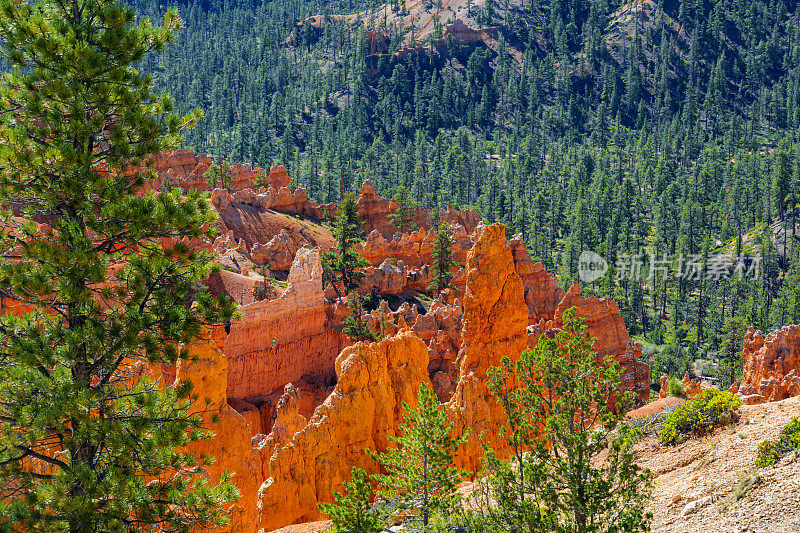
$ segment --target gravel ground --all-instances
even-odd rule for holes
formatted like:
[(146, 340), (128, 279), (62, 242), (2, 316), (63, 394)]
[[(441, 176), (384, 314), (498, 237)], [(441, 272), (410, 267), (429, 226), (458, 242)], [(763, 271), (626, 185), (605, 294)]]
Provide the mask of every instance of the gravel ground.
[(794, 415), (800, 417), (800, 396), (779, 402), (741, 407), (741, 418), (737, 424), (717, 430), (711, 435), (701, 438), (693, 438), (678, 446), (662, 446), (657, 440), (657, 427), (653, 427), (646, 438), (636, 446), (638, 463), (654, 472), (654, 493), (648, 509), (654, 514), (653, 532), (752, 532), (765, 533), (800, 532), (800, 456), (792, 453), (773, 467), (755, 468), (754, 463), (758, 445), (766, 439), (774, 439)]

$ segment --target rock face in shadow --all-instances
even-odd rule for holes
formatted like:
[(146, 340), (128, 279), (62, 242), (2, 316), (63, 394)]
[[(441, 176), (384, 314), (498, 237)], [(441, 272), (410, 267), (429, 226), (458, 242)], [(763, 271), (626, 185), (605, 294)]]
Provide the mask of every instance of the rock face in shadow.
[(742, 380), (731, 388), (731, 392), (737, 392), (742, 396), (745, 403), (754, 404), (766, 401), (776, 401), (800, 395), (800, 325), (789, 325), (770, 333), (765, 339), (761, 333), (751, 326), (745, 336), (742, 358), (744, 365)]
[(229, 367), (228, 398), (244, 399), (265, 395), (308, 376), (322, 383), (334, 381), (334, 362), (343, 345), (343, 336), (329, 324), (322, 287), (322, 268), (318, 250), (303, 248), (297, 253), (289, 275), (287, 289), (281, 297), (273, 300), (256, 302), (242, 307), (242, 318), (232, 323), (224, 348)]
[(458, 356), (459, 374), (455, 392), (446, 406), (458, 432), (471, 428), (471, 436), (456, 458), (456, 465), (470, 471), (478, 471), (483, 453), (482, 443), (502, 448), (499, 431), (505, 420), (502, 410), (487, 388), (487, 369), (499, 365), (502, 357), (507, 356), (515, 361), (526, 348), (528, 312), (524, 297), (524, 285), (516, 270), (511, 248), (507, 245), (504, 225), (494, 224), (482, 229), (467, 259), (466, 287), (463, 306), (462, 344)]
[(332, 394), (316, 410), (306, 426), (292, 437), (290, 442), (276, 446), (268, 459), (267, 478), (259, 490), (258, 503), (261, 529), (268, 531), (297, 522), (318, 520), (323, 517), (316, 507), (317, 502), (333, 501), (333, 492), (341, 489), (341, 481), (349, 480), (353, 466), (365, 469), (370, 474), (378, 473), (377, 465), (366, 454), (365, 449), (385, 451), (389, 444), (388, 437), (395, 436), (404, 411), (402, 401), (414, 406), (420, 383), (428, 380), (427, 371), (428, 352), (424, 343), (410, 331), (404, 331), (394, 337), (372, 344), (359, 343), (343, 350), (336, 361), (337, 384)]

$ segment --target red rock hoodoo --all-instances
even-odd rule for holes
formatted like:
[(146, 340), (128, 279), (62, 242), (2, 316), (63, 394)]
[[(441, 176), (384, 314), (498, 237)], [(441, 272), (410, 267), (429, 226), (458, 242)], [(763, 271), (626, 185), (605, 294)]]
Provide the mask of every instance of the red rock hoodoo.
[(411, 332), (405, 331), (394, 337), (369, 345), (360, 343), (345, 349), (336, 360), (336, 372), (339, 380), (333, 392), (314, 413), (307, 426), (293, 436), (291, 442), (276, 447), (269, 458), (268, 477), (259, 490), (258, 501), (261, 529), (268, 531), (292, 523), (322, 519), (316, 503), (320, 501), (333, 501), (333, 492), (341, 489), (341, 482), (350, 478), (352, 465), (361, 468), (372, 474), (378, 472), (377, 467), (364, 449), (385, 451), (389, 443), (388, 438), (395, 435), (403, 414), (402, 401), (414, 406), (420, 382), (427, 381), (427, 350), (423, 342)]
[(746, 333), (742, 357), (744, 365), (742, 380), (731, 388), (731, 392), (737, 392), (742, 396), (745, 403), (760, 403), (764, 401), (776, 401), (795, 396), (800, 395), (800, 325), (790, 325), (773, 332), (764, 338), (761, 332), (751, 326)]
[(459, 354), (459, 376), (455, 392), (446, 406), (458, 432), (471, 428), (469, 440), (457, 457), (457, 466), (470, 471), (478, 471), (483, 453), (482, 443), (500, 446), (499, 428), (505, 423), (503, 411), (488, 390), (486, 376), (488, 368), (499, 365), (502, 357), (507, 356), (514, 360), (526, 349), (528, 311), (524, 298), (524, 286), (520, 277), (516, 272), (512, 252), (505, 238), (505, 227), (499, 223), (484, 227), (467, 258), (467, 273), (462, 332), (462, 345)]

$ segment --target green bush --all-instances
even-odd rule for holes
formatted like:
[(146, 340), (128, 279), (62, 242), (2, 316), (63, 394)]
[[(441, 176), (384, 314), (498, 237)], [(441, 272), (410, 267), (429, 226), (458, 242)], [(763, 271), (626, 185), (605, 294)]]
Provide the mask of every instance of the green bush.
[(779, 461), (783, 456), (792, 451), (800, 448), (800, 421), (797, 417), (793, 417), (790, 423), (781, 430), (778, 441), (764, 441), (759, 445), (757, 458), (755, 464), (760, 467), (764, 467), (773, 465)]
[(676, 378), (672, 377), (669, 381), (667, 386), (668, 390), (670, 396), (681, 398), (686, 398), (686, 393), (681, 382)]
[(668, 416), (664, 423), (659, 437), (661, 442), (665, 444), (677, 444), (684, 441), (693, 434), (700, 435), (711, 432), (716, 427), (723, 426), (738, 420), (738, 409), (741, 404), (740, 399), (735, 395), (728, 392), (715, 389), (708, 389), (703, 391), (693, 400), (689, 400), (680, 406)]

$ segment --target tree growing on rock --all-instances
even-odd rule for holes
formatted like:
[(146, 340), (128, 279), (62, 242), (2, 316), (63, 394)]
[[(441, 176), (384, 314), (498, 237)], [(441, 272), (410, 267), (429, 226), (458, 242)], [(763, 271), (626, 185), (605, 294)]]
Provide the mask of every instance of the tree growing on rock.
[(336, 241), (336, 251), (323, 251), (322, 262), (326, 281), (332, 283), (335, 290), (340, 297), (358, 287), (358, 282), (364, 275), (359, 269), (369, 265), (368, 261), (351, 248), (362, 240), (360, 233), (361, 225), (356, 207), (356, 198), (354, 192), (350, 191), (345, 193), (341, 203), (338, 207), (332, 231)]
[(439, 292), (452, 287), (451, 280), (453, 276), (451, 269), (456, 264), (454, 260), (452, 247), (454, 242), (452, 235), (453, 231), (451, 227), (445, 224), (441, 224), (437, 231), (433, 247), (430, 281), (427, 289)]
[(731, 386), (736, 379), (737, 374), (741, 369), (742, 365), (742, 361), (741, 357), (744, 344), (744, 339), (748, 326), (742, 317), (731, 317), (726, 320), (723, 329), (722, 335), (723, 337), (720, 346), (718, 372), (721, 379), (727, 380), (726, 386)]
[(331, 518), (333, 527), (331, 533), (377, 533), (384, 530), (384, 522), (381, 509), (370, 503), (372, 496), (372, 491), (367, 474), (361, 469), (353, 467), (351, 481), (342, 483), (348, 494), (336, 492), (334, 496), (335, 503), (318, 503), (319, 510)]
[(348, 297), (348, 306), (351, 310), (351, 314), (344, 318), (342, 322), (342, 332), (357, 342), (361, 341), (372, 342), (378, 340), (378, 333), (374, 332), (363, 319), (363, 298), (360, 294), (353, 292)]
[(165, 388), (153, 375), (162, 364), (173, 365), (186, 354), (179, 347), (196, 337), (205, 325), (228, 321), (234, 312), (228, 302), (209, 296), (202, 285), (212, 271), (210, 256), (185, 244), (192, 239), (213, 238), (214, 212), (208, 201), (195, 191), (140, 192), (149, 176), (127, 170), (143, 163), (147, 155), (177, 147), (182, 129), (192, 127), (203, 114), (198, 110), (185, 117), (174, 116), (169, 96), (154, 94), (152, 80), (133, 68), (142, 58), (171, 44), (182, 23), (174, 10), (167, 10), (162, 28), (138, 19), (131, 9), (113, 0), (53, 1), (0, 0), (0, 38), (10, 69), (0, 80), (0, 204), (19, 206), (29, 222), (16, 222), (6, 210), (0, 230), (0, 296), (28, 307), (25, 315), (4, 314), (0, 323), (0, 523), (21, 531), (178, 531), (212, 527), (225, 521), (223, 505), (238, 496), (227, 475), (213, 487), (200, 474), (210, 460), (179, 451), (190, 442), (211, 436), (192, 413), (191, 384)]
[(398, 445), (381, 454), (369, 453), (385, 468), (386, 474), (373, 476), (380, 486), (379, 493), (381, 497), (395, 503), (401, 511), (412, 511), (408, 522), (416, 522), (426, 528), (435, 513), (453, 509), (457, 500), (457, 489), (460, 482), (469, 474), (453, 466), (453, 458), (458, 448), (466, 442), (469, 433), (459, 436), (453, 436), (453, 423), (449, 421), (445, 408), (438, 401), (431, 387), (424, 382), (420, 385), (417, 408), (413, 409), (404, 402), (404, 422), (399, 425), (400, 436), (388, 439)]
[(491, 524), (500, 531), (533, 532), (565, 531), (578, 533), (599, 532), (631, 532), (648, 530), (650, 515), (643, 509), (651, 488), (651, 475), (634, 464), (631, 449), (637, 434), (623, 422), (623, 408), (627, 399), (620, 392), (620, 369), (610, 356), (598, 365), (592, 339), (572, 307), (564, 313), (562, 330), (552, 338), (542, 335), (535, 349), (523, 353), (516, 364), (504, 357), (502, 367), (490, 369), (490, 389), (506, 414), (508, 424), (503, 433), (513, 456), (510, 462), (503, 461), (490, 449), (485, 460), (487, 476), (476, 491), (477, 513), (471, 518), (477, 522)]
[(403, 186), (399, 186), (396, 191), (395, 196), (398, 206), (395, 212), (388, 215), (392, 223), (397, 229), (398, 233), (402, 234), (415, 229), (414, 219), (417, 209), (417, 205), (407, 188)]
[(232, 169), (227, 160), (223, 160), (220, 165), (213, 161), (208, 170), (203, 175), (212, 189), (219, 188), (228, 189), (231, 183)]

